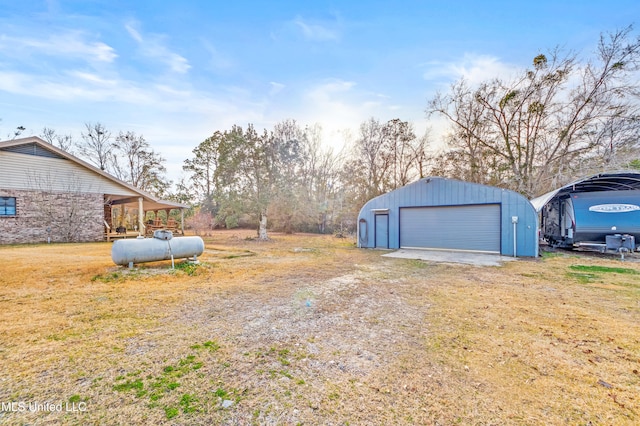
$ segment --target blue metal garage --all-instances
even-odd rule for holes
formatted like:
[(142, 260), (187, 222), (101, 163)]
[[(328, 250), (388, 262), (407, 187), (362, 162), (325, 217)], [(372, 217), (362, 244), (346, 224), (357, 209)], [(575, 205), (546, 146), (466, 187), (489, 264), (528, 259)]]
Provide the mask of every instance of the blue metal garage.
[(364, 205), (358, 216), (358, 247), (391, 249), (406, 248), (456, 250), (493, 253), (512, 256), (534, 257), (538, 256), (538, 220), (536, 211), (526, 198), (515, 192), (499, 188), (431, 176), (372, 199)]

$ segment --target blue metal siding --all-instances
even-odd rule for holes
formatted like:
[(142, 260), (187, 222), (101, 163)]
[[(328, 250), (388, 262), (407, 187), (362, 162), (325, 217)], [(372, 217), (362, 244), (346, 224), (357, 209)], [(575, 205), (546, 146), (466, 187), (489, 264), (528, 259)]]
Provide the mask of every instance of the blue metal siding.
[(400, 246), (409, 248), (416, 247), (494, 252), (500, 253), (501, 249), (501, 239), (500, 204), (437, 206), (421, 207), (406, 207), (400, 209)]
[(513, 226), (511, 222), (511, 216), (518, 216), (518, 222), (516, 226), (517, 243), (516, 250), (518, 256), (525, 256), (536, 257), (538, 253), (538, 219), (535, 211), (527, 199), (515, 192), (499, 188), (441, 178), (425, 178), (391, 192), (375, 198), (366, 203), (361, 210), (358, 219), (364, 219), (367, 223), (368, 231), (366, 239), (359, 241), (360, 246), (366, 248), (375, 248), (375, 237), (374, 233), (375, 221), (372, 209), (389, 209), (388, 214), (389, 225), (388, 229), (389, 237), (389, 248), (400, 248), (400, 207), (408, 207), (449, 206), (479, 204), (501, 204), (500, 252), (504, 255), (513, 255)]
[(389, 248), (389, 232), (388, 234), (389, 226), (389, 219), (387, 214), (375, 214), (375, 248)]

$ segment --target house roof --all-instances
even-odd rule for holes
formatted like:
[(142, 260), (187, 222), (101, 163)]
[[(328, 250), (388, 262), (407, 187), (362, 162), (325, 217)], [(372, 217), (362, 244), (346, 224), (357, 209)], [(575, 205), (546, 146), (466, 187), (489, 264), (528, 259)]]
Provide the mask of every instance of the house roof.
[(531, 203), (538, 213), (544, 206), (555, 197), (563, 195), (570, 192), (586, 192), (607, 191), (630, 190), (640, 190), (640, 172), (636, 171), (618, 171), (602, 173), (582, 178), (561, 187), (531, 200)]
[(146, 210), (179, 209), (190, 207), (183, 204), (166, 200), (162, 200), (130, 184), (125, 182), (55, 146), (46, 142), (37, 136), (4, 141), (0, 141), (0, 150), (8, 150), (26, 153), (25, 150), (29, 150), (31, 145), (38, 155), (43, 155), (55, 158), (59, 158), (68, 160), (119, 185), (125, 187), (137, 195), (134, 197), (112, 196), (112, 200), (113, 204), (130, 204), (137, 203), (137, 198), (142, 196)]

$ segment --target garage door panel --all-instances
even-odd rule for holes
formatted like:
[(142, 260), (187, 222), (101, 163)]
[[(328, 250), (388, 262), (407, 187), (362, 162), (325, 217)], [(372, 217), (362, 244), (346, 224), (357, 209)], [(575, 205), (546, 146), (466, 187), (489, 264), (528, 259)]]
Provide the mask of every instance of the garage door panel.
[(481, 251), (500, 252), (500, 204), (488, 204), (486, 205), (449, 206), (406, 208), (400, 208), (400, 247), (434, 248)]

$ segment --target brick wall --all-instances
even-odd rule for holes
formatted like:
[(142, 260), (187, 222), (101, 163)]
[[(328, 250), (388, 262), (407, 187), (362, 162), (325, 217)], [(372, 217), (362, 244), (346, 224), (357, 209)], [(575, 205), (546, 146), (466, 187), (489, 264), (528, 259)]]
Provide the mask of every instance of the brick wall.
[(102, 241), (104, 237), (104, 203), (102, 194), (47, 192), (8, 190), (0, 189), (0, 196), (16, 197), (16, 217), (0, 217), (0, 244), (31, 243), (40, 243), (47, 242), (49, 237), (54, 242), (79, 242)]

